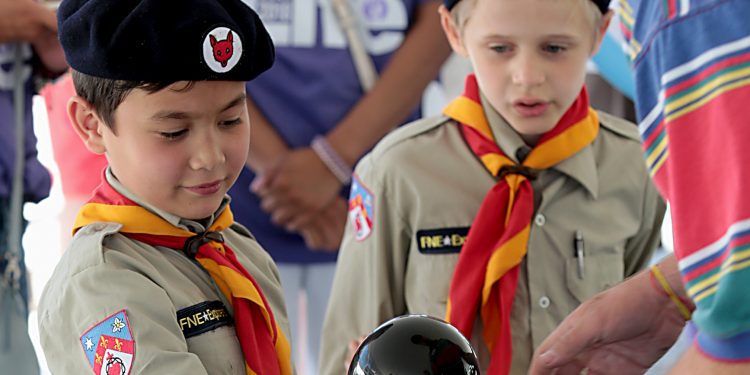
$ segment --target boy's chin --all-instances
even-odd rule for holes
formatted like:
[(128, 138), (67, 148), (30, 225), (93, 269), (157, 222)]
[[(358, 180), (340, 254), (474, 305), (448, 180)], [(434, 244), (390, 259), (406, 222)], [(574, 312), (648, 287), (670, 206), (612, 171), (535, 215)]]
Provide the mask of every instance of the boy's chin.
[(214, 204), (208, 205), (204, 204), (200, 206), (186, 207), (178, 207), (172, 210), (166, 210), (166, 211), (183, 219), (191, 220), (199, 222), (211, 217), (221, 205), (221, 201), (219, 200)]
[(218, 208), (218, 204), (213, 210), (200, 210), (189, 212), (184, 213), (184, 215), (176, 215), (184, 219), (196, 221), (201, 222), (211, 217), (215, 213)]

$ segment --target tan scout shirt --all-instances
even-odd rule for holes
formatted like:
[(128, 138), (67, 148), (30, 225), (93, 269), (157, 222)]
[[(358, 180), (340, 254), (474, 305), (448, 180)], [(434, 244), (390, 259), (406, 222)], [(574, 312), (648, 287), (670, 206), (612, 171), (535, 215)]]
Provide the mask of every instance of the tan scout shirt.
[[(88, 374), (93, 372), (80, 337), (89, 329), (116, 312), (125, 309), (135, 345), (131, 374), (246, 374), (243, 356), (233, 325), (229, 324), (200, 333), (200, 329), (210, 329), (225, 311), (214, 303), (208, 311), (205, 302), (219, 301), (231, 316), (232, 308), (209, 275), (197, 262), (188, 258), (181, 251), (148, 245), (128, 238), (118, 232), (121, 224), (101, 222), (89, 225), (79, 230), (56, 268), (41, 297), (39, 308), (39, 326), (42, 346), (52, 374)], [(276, 321), (287, 338), (291, 338), (277, 269), (270, 257), (244, 227), (236, 224), (221, 232), (227, 244), (235, 251), (237, 258), (258, 283), (272, 310)], [(204, 231), (205, 227), (198, 222), (182, 219), (144, 204), (131, 195), (108, 173), (109, 182), (117, 190), (176, 226), (196, 232)], [(228, 198), (214, 216), (218, 215), (228, 204)], [(186, 339), (183, 329), (195, 335)]]
[[(374, 197), (372, 233), (362, 241), (357, 241), (351, 221), (347, 223), (322, 336), (321, 375), (342, 375), (348, 342), (368, 333), (385, 320), (408, 313), (421, 313), (444, 318), (449, 287), (460, 247), (487, 191), (495, 184), (495, 180), (468, 147), (455, 123), (444, 118), (434, 118), (419, 121), (401, 128), (385, 138), (356, 168), (358, 178)], [(582, 301), (630, 276), (646, 265), (659, 240), (659, 231), (665, 207), (647, 174), (635, 126), (600, 112), (601, 129), (593, 144), (553, 168), (543, 171), (532, 184), (535, 191), (535, 207), (527, 254), (522, 264), (511, 319), (513, 343), (512, 374), (526, 374), (535, 347)], [(528, 154), (528, 148), (517, 133), (496, 113), (490, 113), (488, 119), (499, 145), (506, 154), (517, 160), (517, 155)], [(582, 232), (585, 250), (583, 277), (579, 275), (573, 240), (578, 229)], [(484, 370), (488, 367), (489, 357), (477, 324), (472, 341)]]

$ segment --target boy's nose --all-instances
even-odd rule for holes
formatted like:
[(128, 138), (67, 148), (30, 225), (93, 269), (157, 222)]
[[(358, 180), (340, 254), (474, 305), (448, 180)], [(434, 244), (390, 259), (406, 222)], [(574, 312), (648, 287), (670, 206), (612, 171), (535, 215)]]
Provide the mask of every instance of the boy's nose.
[(512, 74), (513, 83), (520, 86), (531, 87), (542, 84), (546, 78), (542, 64), (532, 57), (526, 56), (519, 56), (514, 67)]
[(211, 170), (225, 162), (225, 156), (221, 145), (212, 136), (208, 136), (196, 145), (192, 156), (190, 159), (190, 167), (194, 170)]

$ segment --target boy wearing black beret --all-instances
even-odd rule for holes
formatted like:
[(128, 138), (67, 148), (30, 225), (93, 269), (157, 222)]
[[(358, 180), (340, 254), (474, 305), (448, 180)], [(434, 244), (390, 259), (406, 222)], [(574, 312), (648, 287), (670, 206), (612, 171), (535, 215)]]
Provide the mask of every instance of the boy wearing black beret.
[(41, 342), (52, 374), (145, 374), (292, 374), (287, 318), (276, 266), (247, 229), (234, 222), (226, 193), (236, 179), (247, 157), (250, 132), (244, 84), (271, 66), (275, 50), (256, 13), (240, 0), (194, 1), (135, 0), (114, 2), (103, 0), (65, 0), (58, 11), (60, 39), (73, 73), (77, 95), (69, 101), (68, 112), (75, 130), (92, 153), (106, 154), (109, 164), (93, 197), (80, 211), (73, 230), (75, 236), (42, 294), (39, 310)]

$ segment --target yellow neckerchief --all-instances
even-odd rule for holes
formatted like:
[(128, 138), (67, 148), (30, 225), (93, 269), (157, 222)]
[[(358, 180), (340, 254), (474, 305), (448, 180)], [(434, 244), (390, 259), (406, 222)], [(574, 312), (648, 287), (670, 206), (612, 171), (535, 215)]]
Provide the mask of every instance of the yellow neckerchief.
[(292, 375), (292, 370), (290, 345), (278, 326), (271, 310), (259, 286), (237, 259), (232, 249), (224, 243), (220, 232), (228, 228), (234, 222), (231, 210), (227, 206), (204, 233), (198, 234), (177, 227), (129, 199), (117, 191), (105, 179), (89, 202), (82, 207), (77, 217), (74, 227), (74, 232), (87, 225), (98, 222), (115, 222), (122, 225), (119, 232), (133, 239), (155, 246), (162, 246), (185, 252), (189, 256), (195, 258), (209, 273), (227, 299), (231, 302), (234, 312), (235, 329), (242, 349), (248, 375)]

